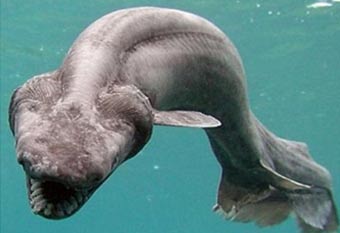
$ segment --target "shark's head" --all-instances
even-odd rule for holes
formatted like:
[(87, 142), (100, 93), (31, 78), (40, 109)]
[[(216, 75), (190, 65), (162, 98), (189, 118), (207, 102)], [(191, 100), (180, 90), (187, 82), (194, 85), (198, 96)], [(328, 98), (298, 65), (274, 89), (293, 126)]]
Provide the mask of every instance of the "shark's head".
[(132, 85), (114, 85), (107, 88), (98, 88), (98, 93), (84, 93), (85, 90), (71, 89), (59, 79), (57, 71), (33, 77), (13, 93), (9, 109), (9, 123), (16, 140), (16, 148), (18, 161), (23, 167), (26, 174), (29, 199), (33, 212), (47, 218), (54, 219), (62, 219), (75, 213), (120, 164), (135, 155), (147, 142), (151, 135), (153, 124), (188, 127), (210, 128), (222, 125), (217, 119), (199, 112), (187, 111), (158, 111), (152, 108), (149, 100), (139, 89)]
[(15, 136), (18, 161), (23, 167), (26, 174), (29, 199), (33, 212), (47, 218), (54, 219), (66, 218), (76, 212), (83, 205), (106, 178), (123, 162), (137, 153), (146, 143), (151, 135), (152, 127), (152, 117), (151, 108), (148, 99), (137, 89), (131, 86), (115, 87), (111, 93), (105, 92), (96, 95), (96, 99), (90, 104), (83, 104), (79, 101), (64, 101), (61, 85), (50, 74), (33, 78), (13, 94), (9, 112), (11, 128)]

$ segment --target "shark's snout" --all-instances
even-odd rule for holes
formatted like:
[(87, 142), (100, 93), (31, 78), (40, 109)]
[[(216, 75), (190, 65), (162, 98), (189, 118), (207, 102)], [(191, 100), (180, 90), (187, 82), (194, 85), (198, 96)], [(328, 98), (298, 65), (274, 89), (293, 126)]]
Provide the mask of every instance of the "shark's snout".
[(32, 178), (47, 181), (52, 181), (57, 182), (66, 186), (71, 187), (78, 189), (85, 189), (93, 187), (99, 185), (105, 178), (107, 174), (104, 172), (106, 171), (98, 161), (93, 160), (90, 155), (83, 155), (65, 156), (59, 155), (59, 159), (57, 154), (53, 157), (48, 157), (43, 155), (28, 153), (30, 152), (24, 152), (20, 157), (19, 155), (18, 161), (22, 166), (28, 176)]

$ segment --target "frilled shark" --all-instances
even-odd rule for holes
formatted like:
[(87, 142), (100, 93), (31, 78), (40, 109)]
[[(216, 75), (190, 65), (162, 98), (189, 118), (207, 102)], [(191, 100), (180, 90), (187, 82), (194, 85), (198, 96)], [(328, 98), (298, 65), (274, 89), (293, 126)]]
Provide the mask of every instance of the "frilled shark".
[(338, 224), (337, 214), (331, 191), (331, 177), (328, 171), (311, 158), (304, 143), (282, 139), (267, 130), (251, 112), (248, 101), (244, 69), (238, 52), (228, 37), (209, 21), (193, 14), (177, 10), (147, 7), (118, 10), (104, 16), (93, 23), (79, 35), (67, 54), (61, 66), (54, 71), (35, 76), (13, 92), (9, 109), (10, 127), (15, 137), (17, 158), (26, 173), (29, 198), (33, 212), (49, 219), (62, 219), (74, 214), (119, 165), (136, 155), (150, 139), (153, 125), (163, 125), (204, 128), (222, 171), (216, 204), (213, 209), (231, 220), (245, 222), (254, 221), (261, 226), (275, 225), (284, 220), (294, 211), (303, 232), (323, 232), (336, 231)]

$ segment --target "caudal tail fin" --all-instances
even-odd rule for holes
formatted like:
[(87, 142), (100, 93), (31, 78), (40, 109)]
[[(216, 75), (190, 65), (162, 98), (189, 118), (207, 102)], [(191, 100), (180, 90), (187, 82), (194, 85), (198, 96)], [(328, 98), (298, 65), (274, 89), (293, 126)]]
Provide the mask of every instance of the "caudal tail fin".
[(307, 233), (335, 232), (336, 232), (339, 223), (338, 220), (337, 213), (333, 199), (331, 194), (327, 189), (313, 187), (307, 190), (301, 190), (295, 191), (291, 193), (286, 193), (292, 205), (300, 226), (302, 230), (302, 232)]
[(336, 232), (338, 225), (338, 221), (336, 209), (331, 195), (329, 191), (321, 188), (314, 188), (301, 190), (292, 192), (288, 192), (274, 188), (269, 186), (260, 188), (251, 188), (242, 186), (229, 181), (226, 176), (222, 176), (221, 182), (219, 187), (217, 203), (213, 210), (222, 214), (226, 218), (233, 221), (248, 222), (253, 221), (258, 225), (263, 227), (277, 224), (285, 220), (292, 211), (295, 212), (298, 222), (303, 233)]

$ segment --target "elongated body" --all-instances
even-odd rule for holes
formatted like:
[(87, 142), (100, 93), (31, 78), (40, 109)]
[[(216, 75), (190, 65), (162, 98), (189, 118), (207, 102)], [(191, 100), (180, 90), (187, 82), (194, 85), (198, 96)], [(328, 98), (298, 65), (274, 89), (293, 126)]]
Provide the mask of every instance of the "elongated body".
[[(223, 212), (227, 218), (238, 221), (254, 221), (263, 226), (272, 225), (283, 221), (291, 211), (295, 211), (303, 232), (324, 232), (336, 230), (338, 222), (331, 192), (330, 174), (310, 158), (305, 144), (281, 139), (269, 132), (253, 115), (248, 104), (244, 71), (238, 52), (224, 33), (206, 20), (191, 14), (175, 10), (156, 8), (135, 8), (115, 12), (102, 17), (87, 28), (78, 38), (69, 51), (61, 67), (56, 71), (35, 77), (14, 93), (10, 108), (10, 121), (12, 130), (16, 138), (18, 159), (26, 171), (32, 208), (37, 213), (49, 218), (63, 218), (74, 213), (112, 172), (121, 163), (135, 155), (147, 142), (151, 134), (153, 124), (195, 127), (205, 128), (214, 152), (222, 168), (222, 175), (215, 210)], [(63, 198), (52, 195), (48, 189), (56, 189)]]

